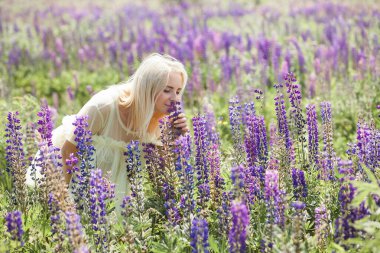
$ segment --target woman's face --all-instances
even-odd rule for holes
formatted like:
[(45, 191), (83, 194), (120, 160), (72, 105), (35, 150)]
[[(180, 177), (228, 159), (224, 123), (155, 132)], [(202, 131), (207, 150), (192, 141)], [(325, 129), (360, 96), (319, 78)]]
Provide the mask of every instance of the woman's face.
[(167, 85), (164, 90), (159, 93), (156, 100), (155, 105), (155, 113), (156, 113), (163, 116), (168, 114), (168, 110), (170, 106), (171, 102), (178, 101), (180, 101), (181, 97), (180, 93), (183, 87), (183, 81), (182, 76), (180, 72), (171, 72), (169, 75), (169, 79)]

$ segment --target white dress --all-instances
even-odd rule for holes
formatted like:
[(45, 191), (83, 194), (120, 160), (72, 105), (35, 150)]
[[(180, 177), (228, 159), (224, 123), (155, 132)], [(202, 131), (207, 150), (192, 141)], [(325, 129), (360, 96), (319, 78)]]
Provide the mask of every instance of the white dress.
[[(94, 95), (82, 108), (77, 115), (65, 116), (62, 121), (62, 125), (55, 129), (52, 134), (52, 141), (54, 146), (61, 148), (66, 140), (76, 145), (74, 132), (75, 126), (71, 125), (75, 120), (75, 116), (79, 116), (88, 115), (88, 121), (89, 129), (92, 133), (93, 146), (95, 147), (94, 166), (102, 170), (102, 174), (110, 180), (110, 182), (115, 184), (115, 199), (116, 209), (120, 208), (123, 197), (129, 194), (129, 185), (126, 173), (126, 166), (125, 162), (126, 158), (124, 154), (126, 150), (126, 145), (132, 140), (139, 140), (136, 134), (125, 126), (121, 119), (119, 109), (119, 97), (125, 88), (125, 84), (114, 85)], [(150, 134), (148, 140), (140, 140), (141, 141), (159, 144), (156, 135)]]

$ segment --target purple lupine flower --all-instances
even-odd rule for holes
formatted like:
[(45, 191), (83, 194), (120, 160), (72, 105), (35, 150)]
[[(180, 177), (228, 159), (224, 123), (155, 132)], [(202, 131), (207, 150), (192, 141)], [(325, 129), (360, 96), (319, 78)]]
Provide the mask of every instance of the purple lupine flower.
[(7, 232), (11, 234), (11, 239), (14, 240), (19, 241), (22, 247), (24, 244), (22, 237), (24, 233), (22, 222), (21, 212), (17, 210), (16, 211), (8, 212), (5, 217), (5, 221), (7, 228)]
[(69, 100), (69, 101), (73, 101), (75, 98), (75, 96), (73, 90), (71, 86), (68, 86), (66, 90)]
[(54, 125), (52, 119), (52, 113), (47, 104), (43, 103), (40, 110), (37, 114), (40, 119), (38, 121), (38, 125), (39, 125), (38, 129), (37, 129), (41, 136), (42, 140), (46, 142), (48, 146), (52, 146), (52, 139), (51, 141), (52, 136), (52, 132)]
[(161, 173), (164, 173), (164, 167), (165, 161), (164, 157), (160, 154), (158, 149), (154, 144), (148, 143), (142, 143), (145, 162), (146, 169), (149, 177), (149, 179), (152, 184), (153, 190), (161, 196), (162, 196), (162, 186), (163, 182)]
[(105, 251), (108, 247), (108, 234), (109, 232), (107, 226), (107, 212), (106, 203), (108, 199), (109, 195), (107, 187), (109, 184), (106, 179), (102, 177), (102, 169), (95, 169), (91, 171), (89, 181), (90, 188), (89, 191), (89, 198), (90, 206), (91, 222), (95, 235), (95, 244), (102, 247)]
[(300, 73), (304, 73), (306, 71), (305, 68), (305, 59), (301, 49), (296, 39), (294, 38), (292, 39), (291, 40), (292, 44), (293, 44), (297, 51), (298, 62), (299, 68)]
[(133, 200), (131, 196), (125, 196), (122, 201), (121, 207), (122, 209), (121, 214), (123, 217), (128, 218), (133, 214), (134, 207)]
[(361, 163), (363, 163), (374, 172), (378, 166), (380, 162), (379, 152), (380, 150), (379, 144), (380, 136), (380, 131), (376, 129), (372, 126), (368, 126), (367, 124), (363, 123), (359, 123), (357, 129), (357, 154)]
[[(254, 167), (256, 162), (260, 163), (262, 165), (266, 164), (268, 153), (267, 140), (265, 124), (263, 117), (259, 117), (252, 115), (247, 118), (245, 135), (244, 140), (244, 145), (246, 153), (247, 162), (250, 167)], [(258, 176), (260, 175), (255, 175)]]
[(237, 97), (235, 97), (230, 99), (229, 104), (229, 115), (231, 131), (232, 138), (234, 150), (237, 152), (235, 152), (235, 156), (236, 164), (237, 164), (241, 163), (242, 159), (240, 150), (244, 149), (243, 148), (242, 139), (241, 127), (242, 123), (241, 106), (239, 101)]
[(231, 205), (231, 218), (232, 223), (229, 232), (229, 252), (234, 253), (242, 252), (240, 253), (246, 252), (246, 240), (248, 228), (250, 222), (249, 213), (247, 206), (243, 202), (233, 201)]
[(12, 192), (13, 190), (15, 204), (19, 206), (22, 211), (26, 211), (26, 197), (27, 197), (25, 184), (26, 178), (26, 167), (24, 156), (24, 152), (22, 140), (23, 135), (21, 131), (20, 119), (18, 117), (19, 113), (17, 112), (13, 113), (9, 112), (7, 117), (8, 123), (6, 124), (5, 135), (7, 145), (5, 149), (6, 153), (5, 157), (6, 161), (6, 171), (10, 174), (13, 184)]
[(321, 176), (325, 179), (332, 180), (334, 179), (333, 172), (334, 164), (334, 159), (335, 155), (333, 147), (333, 129), (332, 122), (331, 107), (331, 103), (327, 102), (322, 102), (320, 103), (321, 109), (322, 123), (323, 143), (324, 141), (323, 154), (323, 161), (321, 161), (323, 165), (323, 171), (326, 173)]
[(27, 163), (29, 164), (26, 165), (30, 166), (37, 151), (38, 150), (35, 131), (36, 131), (36, 124), (31, 122), (28, 122), (26, 128), (26, 134), (24, 140), (25, 152), (25, 156), (28, 162)]
[(224, 186), (224, 180), (220, 173), (221, 162), (220, 161), (220, 156), (219, 145), (216, 143), (210, 145), (210, 149), (207, 152), (207, 159), (210, 169), (210, 191), (212, 200), (215, 205), (219, 205), (221, 202), (221, 196)]
[(311, 104), (306, 106), (307, 115), (308, 135), (308, 145), (309, 161), (314, 164), (318, 166), (319, 162), (319, 157), (318, 136), (318, 126), (315, 105)]
[(315, 233), (317, 241), (317, 244), (319, 249), (325, 249), (327, 245), (327, 242), (329, 234), (330, 234), (329, 223), (328, 215), (326, 207), (323, 204), (315, 209)]
[(217, 127), (217, 125), (215, 115), (213, 111), (209, 106), (205, 105), (203, 108), (205, 113), (206, 122), (206, 126), (207, 136), (211, 144), (212, 143), (218, 145), (220, 141), (219, 140), (220, 138), (218, 133), (216, 129)]
[(198, 203), (202, 209), (205, 208), (206, 204), (208, 201), (210, 192), (209, 185), (209, 167), (206, 156), (209, 145), (208, 141), (206, 137), (206, 121), (204, 116), (197, 116), (192, 119), (193, 123), (194, 133), (194, 142), (196, 147), (195, 162), (195, 168), (197, 180), (196, 184), (199, 192)]
[(95, 149), (92, 143), (92, 134), (90, 130), (88, 130), (88, 121), (87, 123), (88, 115), (84, 116), (78, 116), (73, 124), (75, 127), (74, 133), (75, 137), (74, 141), (78, 144), (76, 145), (77, 151), (77, 156), (80, 163), (79, 170), (74, 168), (75, 173), (76, 172), (72, 178), (72, 183), (70, 184), (74, 197), (76, 203), (79, 210), (83, 210), (88, 204), (87, 203), (89, 188), (89, 177), (90, 171), (94, 169), (93, 161), (95, 157), (93, 157)]
[(345, 240), (349, 238), (355, 238), (358, 234), (358, 230), (352, 226), (352, 223), (363, 218), (370, 213), (367, 208), (364, 200), (359, 206), (354, 208), (350, 206), (350, 205), (353, 200), (356, 193), (356, 189), (350, 181), (353, 180), (353, 177), (349, 177), (347, 178), (342, 178), (341, 181), (343, 181), (342, 185), (339, 192), (338, 199), (340, 203), (340, 216), (336, 219), (335, 224), (335, 234), (334, 236), (337, 241), (342, 238)]
[(234, 193), (234, 198), (242, 197), (242, 194), (244, 194), (244, 190), (245, 184), (244, 186), (245, 180), (245, 169), (243, 165), (239, 165), (237, 166), (232, 168), (231, 171), (231, 177), (232, 183), (234, 187), (233, 191)]
[(230, 207), (231, 203), (231, 200), (233, 196), (232, 192), (225, 192), (225, 190), (222, 194), (222, 199), (221, 204), (216, 211), (218, 214), (218, 233), (222, 238), (226, 237), (229, 230), (230, 225), (231, 213)]
[[(182, 107), (180, 102), (171, 102), (168, 112), (169, 114), (169, 120), (172, 122), (173, 122), (178, 119), (178, 117), (182, 112)], [(173, 138), (174, 140), (178, 138), (181, 134), (181, 130), (177, 128), (175, 128), (173, 124), (172, 124), (173, 130), (172, 128)]]
[(256, 115), (255, 105), (254, 102), (250, 102), (248, 103), (244, 103), (244, 110), (243, 110), (241, 118), (242, 118), (242, 124), (245, 125), (247, 124), (247, 121), (249, 117), (252, 117)]
[(265, 200), (267, 208), (267, 222), (279, 225), (281, 227), (283, 227), (285, 222), (284, 209), (285, 209), (283, 201), (283, 192), (280, 191), (279, 186), (279, 178), (278, 171), (274, 170), (267, 170), (265, 176), (265, 188), (264, 192)]
[(302, 197), (302, 198), (306, 198), (308, 194), (308, 190), (307, 185), (305, 180), (304, 171), (293, 168), (292, 171), (293, 190), (294, 197), (297, 201), (298, 200)]
[(143, 188), (142, 171), (139, 146), (139, 141), (132, 141), (127, 144), (127, 150), (124, 154), (126, 157), (126, 163), (127, 177), (129, 181), (130, 185), (131, 192), (131, 196), (134, 201), (135, 209), (141, 214), (144, 210), (144, 199)]
[(77, 250), (83, 247), (88, 247), (84, 244), (83, 237), (83, 229), (82, 225), (80, 221), (80, 216), (74, 212), (70, 211), (65, 212), (66, 228), (66, 235), (68, 236), (71, 247), (71, 249)]
[(204, 253), (208, 253), (209, 251), (209, 244), (208, 239), (209, 233), (208, 228), (208, 224), (206, 220), (201, 218), (194, 218), (192, 222), (191, 230), (190, 235), (191, 240), (190, 245), (192, 249), (192, 253), (200, 253), (200, 252)]
[(67, 169), (67, 173), (70, 174), (74, 173), (79, 171), (79, 168), (75, 165), (77, 165), (79, 161), (77, 157), (73, 154), (75, 153), (70, 153), (69, 157), (70, 158), (66, 159), (66, 165), (70, 166)]
[(306, 122), (305, 121), (303, 117), (301, 105), (302, 97), (300, 86), (300, 85), (295, 83), (297, 80), (295, 76), (292, 72), (289, 72), (285, 77), (284, 75), (285, 85), (289, 96), (289, 100), (291, 105), (291, 114), (290, 112), (291, 117), (294, 122), (296, 129), (297, 136), (300, 138), (303, 138), (303, 129)]
[(62, 225), (62, 219), (59, 204), (57, 198), (56, 200), (53, 193), (49, 193), (48, 198), (48, 202), (47, 202), (50, 214), (50, 220), (51, 232), (55, 239), (58, 243), (57, 247), (59, 248), (62, 247), (63, 234), (63, 230), (61, 229)]
[[(284, 138), (286, 148), (290, 150), (292, 146), (292, 142), (290, 136), (289, 130), (286, 113), (285, 106), (285, 102), (283, 96), (284, 95), (280, 93), (274, 98), (275, 102), (275, 107), (277, 119), (277, 125), (279, 134)], [(279, 84), (275, 86), (277, 90), (283, 86)]]

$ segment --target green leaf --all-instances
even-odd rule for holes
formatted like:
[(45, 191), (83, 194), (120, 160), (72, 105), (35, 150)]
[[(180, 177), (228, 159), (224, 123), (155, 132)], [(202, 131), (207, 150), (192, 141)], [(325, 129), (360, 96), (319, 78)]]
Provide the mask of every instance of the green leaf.
[(220, 252), (219, 249), (218, 244), (214, 237), (212, 236), (210, 236), (209, 239), (209, 243), (210, 247), (215, 253), (219, 253)]

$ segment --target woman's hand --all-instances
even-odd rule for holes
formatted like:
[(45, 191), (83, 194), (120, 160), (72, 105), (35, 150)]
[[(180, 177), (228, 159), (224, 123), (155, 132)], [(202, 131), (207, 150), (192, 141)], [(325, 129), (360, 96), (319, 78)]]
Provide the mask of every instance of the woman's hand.
[(188, 126), (187, 128), (186, 118), (184, 113), (180, 113), (177, 118), (173, 123), (175, 128), (179, 129), (180, 130), (182, 134), (184, 134), (189, 131)]

